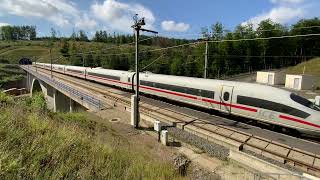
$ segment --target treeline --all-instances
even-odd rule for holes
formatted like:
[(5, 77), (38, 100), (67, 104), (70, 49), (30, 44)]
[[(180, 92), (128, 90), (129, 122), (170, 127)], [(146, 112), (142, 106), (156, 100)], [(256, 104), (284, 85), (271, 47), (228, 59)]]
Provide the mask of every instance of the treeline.
[(36, 26), (11, 26), (7, 25), (9, 26), (4, 26), (0, 27), (0, 39), (9, 41), (12, 40), (32, 40), (36, 39)]
[[(114, 33), (112, 34), (105, 31), (96, 31), (96, 32), (92, 40), (95, 42), (100, 42), (118, 44), (122, 44), (133, 43), (135, 39), (134, 35), (126, 35)], [(154, 38), (149, 36), (141, 35), (139, 40), (141, 45), (154, 46), (158, 46), (163, 47), (176, 45), (191, 42), (191, 40), (183, 39), (160, 37)]]
[[(297, 35), (316, 34), (320, 34), (320, 21), (318, 18), (301, 20), (289, 27), (267, 20), (261, 21), (258, 25), (257, 29), (255, 30), (252, 24), (242, 25), (237, 26), (233, 32), (226, 30), (221, 23), (217, 23), (211, 26), (211, 28), (203, 28), (201, 33), (205, 36), (214, 41), (223, 41), (209, 44), (209, 59), (211, 76), (217, 76), (235, 74), (243, 72), (247, 72), (264, 69), (272, 69), (285, 67), (293, 65), (320, 55), (320, 36), (293, 37)], [(258, 39), (256, 40), (242, 40), (240, 39)], [(286, 37), (278, 39), (273, 37)], [(289, 36), (294, 36), (291, 38), (287, 37)]]
[[(295, 35), (320, 34), (320, 21), (318, 18), (301, 20), (289, 27), (267, 20), (262, 21), (255, 29), (252, 24), (238, 26), (232, 31), (228, 30), (220, 23), (216, 23), (209, 27), (202, 28), (202, 35), (209, 40), (208, 61), (208, 69), (209, 77), (216, 78), (241, 73), (265, 69), (273, 69), (286, 67), (294, 65), (315, 57), (320, 56), (320, 36), (294, 37)], [(194, 40), (182, 40), (157, 37), (156, 38), (144, 37), (149, 40), (140, 43), (149, 46), (142, 46), (140, 57), (141, 67), (148, 67), (142, 70), (157, 73), (199, 77), (203, 77), (204, 69), (204, 63), (205, 43), (195, 44), (161, 51), (147, 52), (155, 48), (164, 47), (180, 44), (194, 42)], [(84, 61), (86, 66), (101, 66), (105, 68), (125, 70), (134, 70), (134, 44), (119, 48), (109, 49), (105, 52), (102, 48), (100, 53), (89, 53), (81, 55), (71, 56), (71, 62), (75, 65), (82, 65)], [(100, 41), (110, 43), (120, 43), (115, 40), (123, 38), (122, 42), (133, 42), (133, 36), (111, 36), (99, 32), (98, 38), (94, 38), (95, 41)], [(291, 38), (283, 38), (275, 39), (271, 37), (283, 37), (286, 36), (294, 36)], [(77, 47), (73, 47), (73, 52), (78, 52)], [(245, 39), (257, 39), (255, 40), (243, 40)]]

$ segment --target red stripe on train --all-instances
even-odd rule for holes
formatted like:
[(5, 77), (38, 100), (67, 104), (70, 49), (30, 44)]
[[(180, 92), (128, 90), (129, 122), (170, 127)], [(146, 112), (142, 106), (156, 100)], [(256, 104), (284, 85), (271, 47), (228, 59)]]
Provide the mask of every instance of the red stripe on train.
[(312, 126), (318, 128), (320, 128), (320, 125), (314, 124), (303, 120), (290, 117), (283, 115), (279, 115), (279, 118), (292, 121), (307, 125)]

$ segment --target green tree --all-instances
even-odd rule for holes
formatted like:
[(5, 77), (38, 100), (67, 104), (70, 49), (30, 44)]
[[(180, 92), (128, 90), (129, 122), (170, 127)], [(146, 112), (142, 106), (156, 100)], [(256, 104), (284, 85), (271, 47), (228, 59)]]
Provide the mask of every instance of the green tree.
[(70, 56), (69, 55), (69, 42), (64, 38), (62, 38), (61, 42), (61, 46), (60, 51), (64, 57)]
[(87, 54), (85, 60), (85, 66), (89, 67), (93, 67), (94, 65), (94, 61), (93, 56), (90, 52), (90, 54)]
[(85, 32), (86, 31), (80, 30), (79, 33), (79, 41), (89, 41), (89, 40)]
[(96, 55), (96, 56), (94, 60), (94, 66), (98, 67), (102, 66), (101, 65), (102, 58), (100, 54)]

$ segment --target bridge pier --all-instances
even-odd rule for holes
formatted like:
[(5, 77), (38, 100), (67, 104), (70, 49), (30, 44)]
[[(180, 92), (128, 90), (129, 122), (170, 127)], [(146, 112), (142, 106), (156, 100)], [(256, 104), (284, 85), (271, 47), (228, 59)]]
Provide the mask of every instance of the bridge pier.
[(55, 89), (54, 88), (54, 92), (53, 96), (54, 96), (53, 112), (72, 112), (86, 110), (82, 106), (73, 100), (69, 97), (65, 95), (59, 91)]

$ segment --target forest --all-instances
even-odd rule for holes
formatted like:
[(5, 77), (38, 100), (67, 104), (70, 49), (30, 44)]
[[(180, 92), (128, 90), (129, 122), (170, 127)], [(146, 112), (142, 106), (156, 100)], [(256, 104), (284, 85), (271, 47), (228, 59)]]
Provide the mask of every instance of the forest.
[[(184, 39), (170, 38), (158, 36), (141, 36), (139, 41), (140, 47), (140, 55), (141, 71), (149, 71), (155, 73), (168, 74), (184, 76), (203, 77), (204, 67), (205, 45), (208, 40), (208, 77), (213, 78), (217, 78), (242, 73), (252, 72), (265, 69), (277, 69), (295, 65), (313, 58), (320, 55), (320, 18), (314, 18), (312, 19), (303, 19), (290, 26), (283, 25), (269, 20), (261, 21), (256, 27), (252, 24), (245, 24), (239, 25), (232, 30), (226, 29), (222, 23), (218, 22), (199, 30), (199, 39)], [(49, 37), (31, 37), (28, 32), (25, 36), (16, 36), (23, 39), (34, 39), (46, 42), (48, 47), (55, 46), (59, 48), (61, 57), (55, 57), (55, 62), (62, 58), (66, 60), (62, 63), (82, 66), (89, 66), (94, 67), (99, 66), (110, 69), (129, 70), (134, 70), (134, 36), (114, 33), (111, 34), (105, 31), (97, 31), (92, 38), (88, 38), (87, 34), (82, 30), (75, 32), (69, 37), (57, 37), (56, 32), (53, 28)], [(5, 33), (3, 26), (0, 30), (3, 39)], [(11, 35), (7, 37), (15, 37), (13, 40), (17, 40), (15, 35)]]
[(36, 26), (12, 26), (6, 25), (8, 26), (4, 26), (0, 27), (0, 40), (4, 40), (8, 41), (15, 40), (35, 40), (36, 36)]

